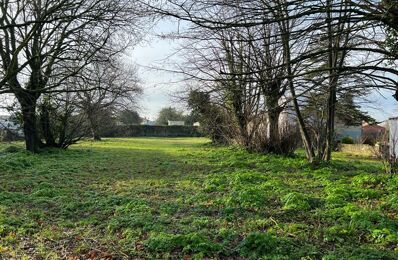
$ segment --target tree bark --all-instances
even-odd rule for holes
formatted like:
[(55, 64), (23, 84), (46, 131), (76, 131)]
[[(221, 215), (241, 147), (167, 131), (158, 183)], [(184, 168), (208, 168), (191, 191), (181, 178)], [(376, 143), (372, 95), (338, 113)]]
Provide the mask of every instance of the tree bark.
[(24, 96), (26, 97), (19, 98), (20, 103), (22, 108), (22, 114), (23, 124), (24, 136), (27, 150), (34, 153), (39, 153), (40, 141), (37, 130), (37, 124), (36, 109), (37, 99), (29, 95)]
[(279, 119), (280, 115), (280, 111), (277, 109), (273, 108), (268, 112), (269, 128), (269, 136), (268, 134), (269, 140), (269, 146), (268, 148), (269, 152), (278, 154), (282, 152), (281, 150), (280, 143)]
[(328, 105), (327, 110), (328, 108), (328, 115), (326, 137), (326, 147), (323, 156), (324, 156), (323, 160), (327, 161), (327, 162), (331, 160), (332, 156), (332, 152), (334, 144), (335, 122), (336, 107), (337, 97), (336, 98), (337, 79), (333, 78), (332, 77), (330, 84), (329, 96)]
[(45, 104), (44, 103), (41, 107), (40, 124), (41, 122), (42, 133), (45, 140), (46, 141), (45, 146), (50, 147), (58, 147), (57, 145), (52, 131), (50, 119), (50, 113), (49, 109), (51, 109)]
[[(310, 163), (317, 163), (315, 159), (315, 154), (312, 145), (311, 137), (307, 130), (304, 118), (301, 112), (299, 102), (298, 102), (294, 83), (293, 78), (294, 77), (293, 72), (291, 61), (290, 35), (289, 22), (281, 22), (282, 33), (282, 37), (286, 67), (288, 79), (288, 86), (292, 96), (292, 100), (294, 109), (295, 110), (303, 143), (306, 151), (307, 158)], [(287, 13), (285, 17), (288, 17)]]
[(92, 135), (94, 141), (102, 141), (101, 136), (99, 132), (99, 128), (98, 123), (95, 117), (96, 116), (91, 113), (90, 112), (88, 116), (89, 118), (90, 128)]

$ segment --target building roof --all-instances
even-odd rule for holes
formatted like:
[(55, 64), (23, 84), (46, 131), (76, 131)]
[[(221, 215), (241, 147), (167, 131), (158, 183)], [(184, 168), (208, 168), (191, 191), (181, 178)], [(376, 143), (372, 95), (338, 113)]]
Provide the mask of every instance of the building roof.
[(386, 131), (386, 128), (378, 125), (366, 125), (362, 127), (362, 130), (363, 134), (374, 133), (382, 133)]

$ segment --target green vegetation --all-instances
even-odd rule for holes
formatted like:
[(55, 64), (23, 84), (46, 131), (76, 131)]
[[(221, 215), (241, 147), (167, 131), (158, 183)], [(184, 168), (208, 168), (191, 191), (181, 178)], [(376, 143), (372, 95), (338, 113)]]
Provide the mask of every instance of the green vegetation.
[(349, 136), (345, 136), (347, 137), (342, 138), (341, 143), (346, 144), (354, 144), (355, 142), (353, 138)]
[(84, 142), (68, 150), (49, 150), (37, 155), (25, 152), (20, 144), (0, 145), (0, 257), (21, 259), (25, 256), (49, 259), (72, 257), (102, 259), (111, 256), (117, 258), (191, 258), (240, 257), (254, 259), (348, 259), (398, 259), (398, 253), (398, 176), (383, 174), (382, 164), (373, 160), (339, 153), (331, 164), (313, 168), (300, 153), (294, 158), (251, 154), (239, 149), (210, 146), (206, 139), (181, 139), (138, 138), (134, 139), (112, 139), (101, 142)]

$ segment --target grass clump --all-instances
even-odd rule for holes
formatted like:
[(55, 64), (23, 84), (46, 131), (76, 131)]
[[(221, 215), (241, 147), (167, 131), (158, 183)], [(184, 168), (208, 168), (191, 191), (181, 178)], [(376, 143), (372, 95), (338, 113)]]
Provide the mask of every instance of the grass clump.
[(288, 255), (290, 250), (290, 245), (287, 239), (281, 239), (272, 234), (268, 233), (258, 232), (253, 232), (248, 235), (238, 246), (239, 253), (243, 256), (248, 257), (252, 259), (258, 259), (264, 257), (268, 259), (288, 259)]
[(210, 240), (203, 235), (199, 233), (192, 233), (184, 235), (178, 234), (174, 234), (161, 233), (152, 235), (149, 239), (144, 242), (144, 245), (149, 249), (158, 252), (173, 252), (177, 250), (186, 253), (192, 253), (201, 256), (212, 256), (222, 249), (221, 245), (218, 244)]
[(283, 206), (284, 209), (289, 210), (306, 210), (311, 209), (310, 201), (308, 197), (302, 194), (294, 192), (290, 193), (289, 193), (282, 198)]

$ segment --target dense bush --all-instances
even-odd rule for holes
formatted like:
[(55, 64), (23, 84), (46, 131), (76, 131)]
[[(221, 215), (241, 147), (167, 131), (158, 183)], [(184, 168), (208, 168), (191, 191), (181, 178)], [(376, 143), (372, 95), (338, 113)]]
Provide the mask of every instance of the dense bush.
[(342, 138), (341, 143), (344, 144), (353, 144), (355, 143), (353, 138), (349, 136), (346, 136)]

